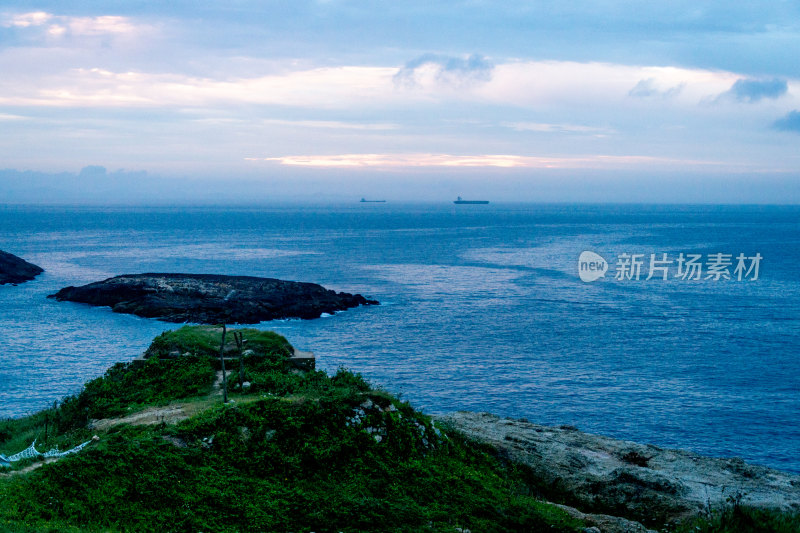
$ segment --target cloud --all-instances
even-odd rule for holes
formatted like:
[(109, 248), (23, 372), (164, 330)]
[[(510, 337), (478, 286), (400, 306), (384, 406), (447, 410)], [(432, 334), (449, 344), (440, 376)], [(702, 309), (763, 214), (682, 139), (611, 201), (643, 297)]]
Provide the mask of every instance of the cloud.
[[(640, 66), (610, 63), (559, 61), (511, 61), (495, 65), (491, 81), (474, 88), (471, 92), (493, 102), (542, 109), (546, 106), (566, 106), (587, 109), (606, 109), (614, 105), (630, 106), (630, 92), (643, 80), (654, 80), (639, 87), (663, 97), (670, 96), (670, 101), (680, 105), (694, 106), (709, 95), (716, 95), (728, 88), (735, 77), (731, 73), (673, 67)], [(468, 91), (460, 91), (459, 96), (463, 97)]]
[(2, 21), (1, 25), (5, 27), (19, 27), (24, 28), (34, 26), (40, 26), (45, 24), (54, 17), (53, 15), (45, 12), (28, 12), (30, 13), (16, 14), (7, 14), (2, 16)]
[(82, 17), (57, 15), (41, 11), (16, 14), (0, 14), (0, 26), (40, 32), (45, 38), (78, 37), (131, 36), (137, 35), (150, 28), (149, 26), (138, 24), (128, 17), (107, 15), (90, 17)]
[(475, 54), (463, 58), (433, 54), (425, 54), (406, 63), (394, 76), (394, 81), (397, 86), (408, 88), (423, 87), (433, 84), (439, 84), (457, 88), (491, 80), (494, 64), (481, 55)]
[(536, 123), (529, 122), (505, 122), (500, 125), (519, 131), (528, 131), (544, 133), (563, 133), (578, 134), (603, 135), (615, 132), (612, 129), (587, 126), (582, 125), (568, 124)]
[(457, 156), (442, 154), (342, 154), (338, 155), (287, 156), (268, 158), (245, 158), (250, 161), (278, 161), (281, 165), (294, 166), (323, 167), (375, 167), (379, 168), (402, 167), (503, 167), (507, 168), (523, 166), (523, 161), (519, 156), (499, 155), (483, 155)]
[(220, 79), (189, 76), (181, 74), (160, 74), (132, 71), (118, 72), (97, 68), (79, 68), (42, 77), (32, 87), (11, 79), (0, 80), (0, 104), (24, 106), (116, 108), (162, 106), (199, 107), (233, 103), (336, 108), (384, 102), (394, 92), (391, 77), (397, 69), (389, 67), (356, 67), (345, 66), (305, 70), (248, 78)]
[(552, 169), (559, 168), (621, 168), (633, 166), (662, 165), (669, 164), (682, 165), (708, 165), (713, 163), (644, 156), (593, 155), (568, 157), (543, 157), (501, 154), (495, 155), (486, 154), (464, 155), (418, 153), (414, 154), (362, 154), (312, 155), (269, 157), (260, 158), (256, 157), (244, 158), (248, 162), (277, 162), (281, 165), (324, 168), (384, 168), (442, 167), (459, 168), (479, 167)]
[(754, 103), (764, 99), (776, 99), (784, 95), (788, 92), (788, 84), (786, 80), (775, 78), (767, 80), (739, 78), (727, 92), (719, 96), (724, 97), (731, 97), (740, 102)]
[[(190, 75), (178, 72), (154, 72), (92, 67), (41, 69), (37, 76), (14, 76), (27, 68), (19, 62), (10, 62), (0, 54), (0, 67), (7, 75), (0, 79), (0, 105), (87, 108), (179, 107), (183, 108), (248, 104), (329, 109), (376, 108), (423, 102), (473, 102), (542, 110), (546, 106), (554, 110), (561, 106), (601, 109), (614, 105), (624, 105), (632, 88), (645, 79), (639, 90), (658, 91), (678, 104), (693, 106), (711, 95), (718, 95), (732, 85), (735, 76), (729, 73), (664, 67), (646, 67), (615, 64), (544, 61), (514, 61), (493, 65), (479, 55), (464, 59), (423, 56), (403, 67), (346, 65), (311, 68), (284, 67), (268, 74), (254, 72), (233, 77), (217, 73)], [(410, 82), (415, 90), (405, 90)]]
[(345, 129), (371, 131), (377, 131), (396, 130), (400, 128), (400, 125), (391, 123), (367, 123), (320, 120), (295, 120), (273, 119), (265, 119), (261, 123), (285, 126), (291, 126), (320, 129), (336, 129), (338, 130)]
[(665, 99), (671, 98), (678, 95), (683, 90), (687, 83), (682, 83), (662, 90), (657, 87), (657, 83), (655, 78), (640, 79), (637, 84), (628, 92), (628, 96), (642, 98), (659, 97)]
[(0, 113), (0, 121), (10, 121), (25, 120), (28, 118), (27, 117), (19, 115)]
[(787, 131), (800, 133), (800, 111), (794, 109), (782, 118), (773, 123), (773, 127), (780, 131)]

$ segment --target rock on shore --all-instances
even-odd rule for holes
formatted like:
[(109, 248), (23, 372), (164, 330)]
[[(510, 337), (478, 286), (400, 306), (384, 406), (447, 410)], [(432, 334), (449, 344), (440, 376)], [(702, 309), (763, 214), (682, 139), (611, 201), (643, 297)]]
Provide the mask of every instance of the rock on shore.
[(12, 254), (0, 250), (0, 285), (7, 284), (17, 284), (32, 280), (43, 271), (43, 269)]
[(155, 318), (170, 322), (221, 323), (251, 324), (274, 319), (295, 318), (311, 319), (320, 317), (324, 313), (331, 313), (363, 305), (377, 305), (377, 301), (367, 299), (360, 295), (329, 290), (317, 284), (256, 277), (197, 274), (149, 274), (122, 275), (79, 287), (67, 287), (50, 296), (56, 299), (84, 303), (96, 306), (110, 306), (114, 312), (131, 314), (148, 318)]
[(727, 459), (706, 457), (687, 451), (667, 449), (583, 433), (574, 428), (542, 426), (525, 421), (503, 418), (487, 413), (458, 412), (438, 417), (439, 421), (456, 429), (477, 441), (489, 444), (510, 460), (521, 463), (529, 467), (547, 495), (589, 513), (601, 513), (628, 518), (649, 525), (672, 522), (728, 506), (732, 500), (741, 499), (741, 503), (753, 506), (799, 512), (800, 508), (800, 476), (764, 467), (751, 465), (738, 458)]

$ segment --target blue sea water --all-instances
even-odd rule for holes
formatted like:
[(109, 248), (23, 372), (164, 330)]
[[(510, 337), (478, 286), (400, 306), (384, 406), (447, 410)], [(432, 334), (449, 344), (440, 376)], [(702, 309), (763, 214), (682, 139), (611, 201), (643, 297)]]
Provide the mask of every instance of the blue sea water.
[[(717, 456), (739, 456), (756, 463), (800, 473), (800, 207), (509, 205), (484, 206), (363, 204), (240, 208), (132, 208), (0, 207), (0, 247), (47, 269), (37, 280), (16, 287), (0, 285), (0, 417), (20, 416), (51, 404), (115, 363), (140, 355), (155, 335), (176, 325), (45, 298), (63, 286), (92, 282), (122, 273), (185, 272), (253, 275), (314, 282), (381, 300), (382, 306), (360, 308), (310, 321), (277, 321), (257, 326), (284, 334), (296, 347), (316, 352), (319, 367), (331, 371), (345, 365), (432, 414), (461, 409), (489, 411), (546, 424), (572, 424), (585, 431)], [(621, 253), (649, 254), (718, 253), (762, 255), (758, 280), (644, 280), (615, 280), (613, 259)], [(578, 279), (578, 255), (588, 249), (610, 260), (612, 272), (592, 284)]]

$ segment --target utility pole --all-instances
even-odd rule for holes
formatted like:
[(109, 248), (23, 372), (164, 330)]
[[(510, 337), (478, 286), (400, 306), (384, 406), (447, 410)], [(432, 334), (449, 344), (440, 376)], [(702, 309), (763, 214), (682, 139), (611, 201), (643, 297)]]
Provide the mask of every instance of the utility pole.
[(226, 325), (222, 323), (222, 339), (220, 349), (220, 358), (223, 377), (222, 383), (223, 385), (223, 403), (227, 403), (227, 383), (225, 366), (224, 357), (224, 350), (226, 334)]

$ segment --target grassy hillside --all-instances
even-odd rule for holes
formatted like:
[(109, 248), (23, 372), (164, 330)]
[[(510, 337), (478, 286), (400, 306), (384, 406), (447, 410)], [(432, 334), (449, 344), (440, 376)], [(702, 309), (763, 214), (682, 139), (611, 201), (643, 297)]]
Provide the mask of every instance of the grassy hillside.
[[(555, 507), (538, 501), (520, 469), (495, 458), (490, 451), (434, 426), (430, 419), (386, 392), (372, 388), (358, 375), (341, 369), (334, 375), (292, 370), (287, 363), (291, 347), (280, 335), (242, 329), (250, 352), (243, 360), (248, 389), (241, 388), (237, 362), (228, 378), (232, 401), (224, 405), (213, 384), (217, 375), (220, 331), (214, 328), (186, 327), (156, 337), (144, 361), (114, 365), (104, 376), (88, 383), (80, 394), (64, 399), (58, 406), (27, 418), (0, 422), (0, 453), (15, 454), (37, 437), (39, 451), (58, 445), (63, 450), (97, 435), (99, 439), (79, 453), (44, 465), (38, 460), (27, 460), (15, 465), (16, 472), (0, 477), (0, 530), (21, 531), (443, 531), (579, 531), (584, 526)], [(142, 416), (147, 425), (115, 423), (159, 410), (183, 413), (175, 423)], [(230, 343), (225, 353), (235, 361), (239, 351)], [(43, 443), (45, 421), (48, 427), (47, 443)]]
[[(316, 371), (299, 371), (288, 363), (293, 348), (278, 334), (250, 329), (239, 330), (246, 341), (240, 372), (239, 351), (230, 333), (224, 349), (231, 402), (223, 404), (220, 386), (219, 342), (221, 327), (186, 327), (157, 336), (142, 360), (112, 366), (105, 375), (89, 382), (78, 395), (65, 398), (50, 409), (22, 419), (0, 421), (0, 453), (10, 455), (25, 449), (35, 438), (40, 452), (58, 446), (62, 451), (98, 436), (78, 454), (56, 460), (26, 459), (0, 472), (0, 532), (83, 531), (314, 531), (318, 532), (399, 531), (484, 532), (531, 531), (578, 532), (586, 526), (539, 497), (559, 497), (523, 468), (498, 458), (494, 450), (467, 440), (457, 432), (434, 426), (430, 419), (387, 392), (373, 388), (357, 374), (342, 369), (332, 376)], [(800, 516), (745, 508), (733, 501), (730, 507), (678, 527), (677, 531), (733, 533), (800, 532)]]

